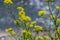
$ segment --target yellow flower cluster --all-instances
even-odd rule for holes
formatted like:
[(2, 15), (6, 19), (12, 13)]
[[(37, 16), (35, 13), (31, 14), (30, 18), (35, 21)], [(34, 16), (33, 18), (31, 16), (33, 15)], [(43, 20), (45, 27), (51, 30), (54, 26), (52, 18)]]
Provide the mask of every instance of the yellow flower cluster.
[(14, 20), (14, 23), (18, 25), (19, 27), (20, 25), (20, 21), (18, 20)]
[(60, 19), (57, 19), (56, 22), (59, 23), (60, 23)]
[(20, 11), (24, 11), (24, 8), (19, 6), (18, 8), (17, 6), (17, 10)]
[(4, 4), (9, 5), (11, 5), (13, 3), (12, 0), (4, 0)]
[(31, 24), (35, 25), (36, 23), (36, 21), (32, 21)]
[(23, 11), (19, 11), (18, 13), (19, 17), (21, 17), (25, 16), (25, 12)]
[(17, 7), (17, 10), (19, 10), (18, 15), (19, 15), (19, 19), (22, 21), (30, 21), (31, 20), (30, 16), (26, 16), (24, 10), (24, 8), (22, 7)]
[(44, 36), (44, 38), (45, 40), (49, 40), (49, 37), (48, 36)]
[(32, 34), (30, 32), (26, 30), (22, 30), (22, 32), (28, 34)]
[(30, 21), (32, 19), (28, 16), (21, 16), (19, 19), (22, 21)]
[(24, 35), (25, 35), (26, 39), (30, 34), (31, 36), (31, 32), (30, 32), (26, 30), (22, 30), (23, 34)]
[(30, 27), (30, 28), (34, 26), (36, 23), (36, 21), (32, 21), (31, 23), (29, 22), (26, 23), (26, 26)]
[(13, 29), (11, 28), (7, 28), (9, 29), (4, 30), (9, 33), (13, 36), (15, 35), (15, 33)]
[(42, 36), (38, 36), (38, 40), (43, 40), (43, 37)]
[(38, 16), (39, 16), (43, 17), (46, 13), (46, 11), (45, 10), (42, 10), (38, 11)]
[(36, 25), (35, 28), (36, 31), (39, 31), (43, 29), (42, 26)]
[(60, 10), (60, 6), (56, 6), (56, 9), (59, 10)]
[(54, 15), (50, 15), (50, 18), (53, 19), (56, 17)]
[(60, 33), (60, 29), (57, 29), (56, 31), (59, 35)]

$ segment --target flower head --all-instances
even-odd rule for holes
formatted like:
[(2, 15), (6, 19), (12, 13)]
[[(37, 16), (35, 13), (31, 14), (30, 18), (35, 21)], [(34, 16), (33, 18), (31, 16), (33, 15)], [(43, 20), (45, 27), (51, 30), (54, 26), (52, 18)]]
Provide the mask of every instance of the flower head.
[(24, 11), (24, 8), (19, 6), (18, 8), (17, 6), (17, 10), (20, 11)]
[(23, 11), (19, 11), (18, 16), (19, 14), (19, 17), (25, 16), (25, 12)]
[(49, 36), (44, 36), (44, 38), (45, 40), (49, 40)]
[(60, 29), (57, 29), (56, 32), (60, 34)]
[(12, 0), (4, 0), (4, 4), (9, 5), (13, 3)]
[(40, 10), (42, 11), (38, 11), (38, 16), (42, 16), (41, 17), (45, 15), (46, 13), (46, 11), (44, 10)]
[(32, 33), (26, 30), (21, 31), (23, 32), (23, 36), (25, 36), (25, 38), (28, 38), (31, 34)]
[(18, 20), (14, 20), (14, 23), (18, 25), (19, 27), (20, 25), (20, 21)]
[(22, 30), (23, 33), (26, 33), (28, 31), (26, 30)]
[(42, 36), (38, 36), (38, 40), (43, 40), (43, 37)]
[(60, 6), (56, 6), (56, 9), (59, 10), (60, 10)]
[(9, 28), (5, 30), (6, 32), (13, 31), (12, 28)]
[(29, 21), (31, 20), (30, 16), (25, 16), (26, 19), (24, 20)]
[(35, 25), (36, 23), (36, 21), (32, 21), (31, 24)]
[(60, 23), (60, 19), (57, 19), (56, 22), (59, 23)]
[(35, 28), (36, 31), (39, 31), (43, 29), (42, 26), (40, 26), (36, 25)]
[(33, 25), (29, 22), (27, 22), (26, 25), (27, 27), (31, 28)]
[(15, 33), (13, 29), (11, 28), (9, 28), (5, 30), (7, 32), (11, 34), (12, 36), (16, 34)]

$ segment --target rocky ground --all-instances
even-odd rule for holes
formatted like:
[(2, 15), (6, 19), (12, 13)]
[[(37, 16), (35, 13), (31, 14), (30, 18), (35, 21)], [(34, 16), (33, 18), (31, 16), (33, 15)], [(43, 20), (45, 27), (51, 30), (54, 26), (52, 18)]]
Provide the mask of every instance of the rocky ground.
[[(5, 32), (0, 31), (0, 40), (16, 40), (14, 38), (7, 33)], [(39, 35), (41, 36), (48, 35), (48, 31), (42, 31), (44, 32), (39, 32), (38, 36)], [(51, 35), (54, 36), (55, 34), (55, 32), (51, 31)], [(19, 32), (17, 32), (18, 37), (21, 33), (20, 30)], [(33, 32), (34, 37), (36, 33), (37, 32)]]
[(0, 30), (0, 40), (13, 40), (15, 39), (8, 34), (9, 33), (2, 32)]

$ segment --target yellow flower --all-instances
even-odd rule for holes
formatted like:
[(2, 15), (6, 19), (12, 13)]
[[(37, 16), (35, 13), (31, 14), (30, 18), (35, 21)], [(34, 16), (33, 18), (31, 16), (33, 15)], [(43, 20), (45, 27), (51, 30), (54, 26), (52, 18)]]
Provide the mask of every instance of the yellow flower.
[(50, 15), (50, 18), (53, 19), (56, 17), (54, 15)]
[(18, 16), (19, 14), (19, 17), (25, 16), (25, 12), (23, 11), (19, 11)]
[(57, 40), (60, 40), (58, 37)]
[(12, 30), (10, 34), (12, 35), (15, 35), (15, 32), (13, 31)]
[(25, 21), (30, 21), (32, 19), (28, 16), (24, 16), (20, 18), (23, 19)]
[(20, 25), (20, 21), (18, 20), (14, 20), (14, 23), (18, 25), (19, 27)]
[(17, 10), (22, 11), (24, 11), (24, 8), (19, 6), (18, 8), (17, 6)]
[(47, 13), (46, 12), (45, 10), (40, 10), (42, 11), (38, 11), (38, 16), (43, 16)]
[(31, 35), (31, 32), (28, 31), (28, 35)]
[(16, 34), (15, 33), (13, 29), (11, 28), (9, 28), (5, 30), (7, 32), (11, 34), (12, 36)]
[(31, 19), (29, 16), (25, 16), (25, 21), (30, 21)]
[(44, 36), (44, 38), (45, 40), (49, 40), (49, 37), (48, 36)]
[(43, 29), (42, 26), (36, 25), (35, 28), (36, 31), (39, 31)]
[(43, 37), (42, 36), (38, 36), (38, 40), (43, 40)]
[(21, 16), (19, 19), (22, 21), (31, 21), (31, 18), (28, 16)]
[(21, 16), (20, 18), (19, 16), (19, 20), (24, 21), (25, 20), (25, 16)]
[(59, 10), (60, 10), (60, 6), (56, 6), (56, 9)]
[(12, 28), (9, 28), (5, 30), (7, 32), (12, 31)]
[(30, 32), (26, 30), (22, 30), (24, 36), (25, 34), (25, 37), (29, 37), (27, 36), (31, 35), (31, 32)]
[(12, 0), (4, 0), (4, 4), (5, 4), (9, 5), (13, 3)]
[(31, 24), (34, 25), (36, 24), (36, 21), (32, 21)]
[(27, 21), (26, 26), (31, 28), (33, 26), (29, 21), (28, 23)]
[(60, 34), (60, 29), (57, 29), (56, 32)]
[(30, 28), (34, 26), (31, 24), (30, 24), (29, 28), (30, 26)]
[(31, 39), (26, 39), (29, 40)]
[(32, 27), (36, 24), (36, 21), (32, 21), (31, 23), (29, 22), (26, 23), (27, 26), (31, 28)]
[(58, 20), (55, 22), (60, 23), (60, 19), (56, 19)]
[(28, 31), (26, 30), (22, 30), (23, 33), (26, 33)]

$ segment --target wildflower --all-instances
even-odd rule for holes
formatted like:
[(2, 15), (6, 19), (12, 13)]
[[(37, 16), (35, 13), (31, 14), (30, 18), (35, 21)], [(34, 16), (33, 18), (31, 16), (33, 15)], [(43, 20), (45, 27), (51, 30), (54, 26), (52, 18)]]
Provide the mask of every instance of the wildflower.
[(19, 18), (21, 21), (30, 21), (32, 19), (28, 16), (23, 16)]
[(29, 16), (25, 16), (25, 19), (26, 21), (30, 21), (31, 19)]
[(59, 35), (60, 33), (60, 29), (57, 29), (56, 31)]
[(23, 36), (26, 38), (28, 38), (31, 34), (32, 33), (26, 30), (21, 31), (23, 32)]
[(42, 30), (42, 26), (40, 26), (36, 25), (35, 28), (36, 31), (38, 31)]
[(18, 8), (17, 6), (17, 10), (22, 11), (24, 11), (24, 8), (19, 6)]
[(19, 11), (18, 16), (19, 14), (19, 17), (25, 16), (25, 12), (23, 11)]
[(36, 23), (36, 21), (32, 21), (31, 24), (35, 25)]
[(44, 38), (45, 40), (49, 40), (49, 37), (48, 36), (44, 36)]
[(32, 27), (36, 24), (36, 21), (32, 21), (31, 23), (27, 22), (26, 25), (31, 28)]
[(7, 28), (9, 29), (4, 30), (9, 33), (13, 36), (15, 35), (15, 33), (13, 29), (11, 28)]
[(20, 18), (19, 16), (19, 21), (20, 19), (23, 23), (25, 19), (25, 16), (21, 16)]
[(57, 19), (56, 22), (59, 23), (60, 23), (60, 19)]
[(6, 32), (13, 31), (12, 28), (9, 28), (5, 30)]
[(4, 0), (4, 4), (5, 4), (9, 5), (13, 3), (12, 0)]
[(14, 23), (18, 25), (19, 27), (20, 25), (20, 21), (18, 20), (14, 20)]
[(50, 15), (50, 18), (53, 19), (56, 17), (54, 15)]
[(38, 16), (42, 16), (41, 17), (45, 15), (46, 13), (46, 11), (42, 10), (40, 11), (38, 11)]
[(28, 31), (26, 30), (22, 30), (23, 33), (26, 33)]
[(30, 35), (31, 33), (29, 31), (25, 30), (21, 31), (27, 35)]
[(26, 25), (27, 26), (30, 28), (34, 26), (29, 22), (27, 22)]
[(60, 40), (58, 37), (57, 40)]
[(56, 9), (59, 10), (60, 10), (60, 6), (56, 6)]
[(38, 40), (43, 40), (43, 37), (42, 36), (38, 36)]
[(26, 39), (29, 40), (31, 39)]

